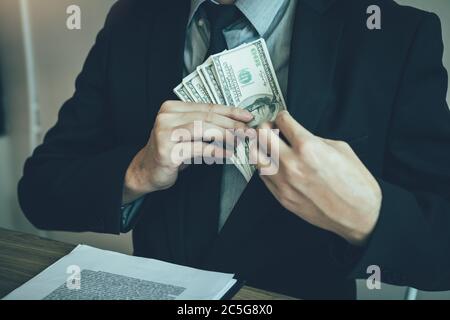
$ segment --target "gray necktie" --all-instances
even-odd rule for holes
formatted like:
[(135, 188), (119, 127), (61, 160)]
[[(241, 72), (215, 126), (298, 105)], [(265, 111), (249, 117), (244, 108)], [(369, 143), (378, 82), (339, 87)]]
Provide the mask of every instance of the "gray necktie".
[[(205, 1), (202, 6), (206, 13), (210, 26), (210, 44), (206, 57), (223, 51), (228, 48), (223, 32), (223, 30), (239, 20), (245, 17), (237, 7), (233, 5), (217, 5), (210, 1)], [(227, 220), (233, 209), (239, 199), (247, 184), (247, 182), (243, 176), (234, 165), (224, 165), (221, 182), (220, 195), (220, 211), (218, 227), (219, 231), (220, 231)]]

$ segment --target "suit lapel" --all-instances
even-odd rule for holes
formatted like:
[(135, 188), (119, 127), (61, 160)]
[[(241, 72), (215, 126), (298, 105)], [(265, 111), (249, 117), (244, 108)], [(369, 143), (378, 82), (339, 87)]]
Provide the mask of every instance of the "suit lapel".
[(291, 46), (291, 59), (289, 73), (287, 105), (291, 115), (306, 128), (314, 133), (322, 116), (333, 100), (335, 68), (340, 47), (344, 24), (344, 5), (340, 3), (330, 7), (335, 1), (302, 0), (298, 5)]
[(150, 108), (157, 108), (167, 99), (175, 97), (172, 91), (175, 86), (182, 80), (183, 64), (183, 57), (185, 42), (186, 28), (190, 5), (190, 1), (158, 1), (151, 4), (158, 8), (153, 8), (156, 14), (153, 15), (153, 21), (151, 24), (152, 32), (149, 40), (149, 65), (148, 69), (149, 101)]

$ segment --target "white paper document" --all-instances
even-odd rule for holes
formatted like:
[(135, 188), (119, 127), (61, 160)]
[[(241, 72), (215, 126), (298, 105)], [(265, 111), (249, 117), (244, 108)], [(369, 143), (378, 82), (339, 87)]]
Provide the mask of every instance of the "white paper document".
[(233, 274), (228, 274), (201, 270), (177, 265), (157, 260), (130, 256), (114, 252), (99, 249), (84, 245), (79, 245), (70, 253), (62, 258), (32, 279), (8, 295), (3, 299), (12, 300), (134, 300), (216, 300), (222, 298), (236, 282)]

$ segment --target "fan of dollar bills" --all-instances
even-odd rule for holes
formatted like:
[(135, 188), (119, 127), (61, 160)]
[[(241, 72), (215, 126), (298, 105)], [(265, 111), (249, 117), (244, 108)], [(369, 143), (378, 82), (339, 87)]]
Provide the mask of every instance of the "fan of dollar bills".
[[(264, 39), (260, 39), (253, 42), (245, 44), (231, 50), (226, 50), (210, 57), (191, 74), (184, 78), (182, 82), (174, 89), (174, 93), (184, 102), (212, 103), (238, 107), (248, 110), (254, 115), (254, 120), (248, 125), (255, 127), (264, 122), (274, 120), (279, 112), (286, 109), (286, 105)], [(234, 155), (231, 161), (239, 170), (248, 182), (256, 169), (249, 162), (248, 143), (241, 143), (236, 146)]]

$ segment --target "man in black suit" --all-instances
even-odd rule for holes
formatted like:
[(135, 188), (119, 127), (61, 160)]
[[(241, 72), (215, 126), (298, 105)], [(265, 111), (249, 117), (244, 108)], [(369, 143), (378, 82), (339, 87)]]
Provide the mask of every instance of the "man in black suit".
[[(184, 170), (170, 161), (169, 151), (173, 146), (168, 134), (175, 127), (189, 127), (194, 120), (202, 120), (219, 129), (245, 128), (252, 116), (235, 108), (173, 102), (172, 90), (183, 78), (186, 38), (186, 27), (192, 7), (189, 1), (156, 1), (122, 0), (114, 6), (78, 78), (75, 95), (62, 107), (57, 124), (48, 133), (44, 142), (27, 162), (19, 186), (20, 203), (28, 219), (39, 228), (48, 229), (118, 233), (123, 229), (123, 205), (141, 201), (132, 219), (135, 254), (208, 269), (234, 273), (254, 286), (302, 298), (355, 298), (355, 278), (367, 278), (367, 267), (379, 265), (383, 282), (429, 290), (450, 290), (450, 113), (446, 103), (447, 75), (442, 63), (443, 47), (439, 20), (435, 15), (399, 5), (389, 0), (299, 0), (295, 7), (287, 83), (287, 112), (281, 112), (274, 124), (263, 124), (262, 129), (278, 126), (285, 139), (269, 135), (267, 130), (260, 130), (269, 143), (280, 143), (280, 167), (277, 174), (270, 176), (253, 176), (218, 233), (217, 228), (224, 193), (220, 166), (193, 165)], [(367, 6), (376, 4), (382, 11), (382, 30), (367, 29)], [(210, 41), (220, 48), (221, 36), (211, 32)], [(188, 147), (192, 141), (181, 141)]]

